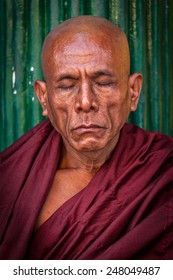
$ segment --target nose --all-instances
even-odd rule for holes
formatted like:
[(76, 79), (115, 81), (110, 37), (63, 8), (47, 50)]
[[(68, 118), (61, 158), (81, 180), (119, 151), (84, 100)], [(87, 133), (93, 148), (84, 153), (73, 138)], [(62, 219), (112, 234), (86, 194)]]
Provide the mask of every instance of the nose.
[(75, 104), (75, 111), (79, 113), (80, 112), (82, 111), (87, 113), (91, 111), (98, 111), (99, 107), (97, 98), (93, 90), (91, 85), (89, 83), (85, 83), (81, 85), (78, 93), (76, 97)]

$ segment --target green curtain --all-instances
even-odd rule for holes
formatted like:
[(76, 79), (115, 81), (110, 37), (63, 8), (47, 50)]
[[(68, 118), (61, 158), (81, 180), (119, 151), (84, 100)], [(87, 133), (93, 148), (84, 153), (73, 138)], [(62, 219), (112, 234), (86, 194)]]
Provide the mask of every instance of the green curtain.
[(131, 73), (138, 71), (142, 72), (144, 78), (144, 82), (138, 110), (130, 116), (129, 121), (147, 129), (159, 131), (168, 135), (173, 136), (173, 40), (173, 23), (172, 19), (173, 11), (173, 0), (58, 0), (0, 0), (0, 149), (3, 150), (23, 134), (42, 120), (41, 109), (33, 89), (33, 84), (35, 79), (42, 79), (42, 75), (40, 59), (41, 46), (45, 37), (50, 30), (59, 23), (69, 18), (82, 14), (95, 15), (107, 18), (122, 28), (125, 32), (129, 40), (131, 56)]

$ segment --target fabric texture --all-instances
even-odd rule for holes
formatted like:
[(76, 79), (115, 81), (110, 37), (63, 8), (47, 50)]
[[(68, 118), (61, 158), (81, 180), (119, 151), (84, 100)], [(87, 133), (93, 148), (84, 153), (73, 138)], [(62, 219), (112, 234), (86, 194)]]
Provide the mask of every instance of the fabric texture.
[(40, 211), (50, 188), (59, 163), (62, 144), (61, 136), (54, 130), (49, 120), (45, 120), (26, 134), (1, 154), (0, 163), (0, 259), (173, 259), (173, 138), (154, 132), (148, 132), (133, 125), (125, 124), (122, 130), (118, 144), (109, 159), (100, 169), (85, 188), (67, 201), (44, 223), (34, 232), (34, 227)]

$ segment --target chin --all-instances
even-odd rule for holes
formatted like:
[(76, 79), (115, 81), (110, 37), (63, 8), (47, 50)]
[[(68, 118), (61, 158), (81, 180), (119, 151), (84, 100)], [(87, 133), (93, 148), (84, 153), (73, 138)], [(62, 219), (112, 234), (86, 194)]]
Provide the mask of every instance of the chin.
[(89, 141), (82, 142), (80, 143), (81, 142), (76, 143), (75, 148), (77, 150), (82, 152), (86, 151), (84, 152), (91, 152), (103, 149), (106, 145), (107, 144), (101, 143), (98, 141), (91, 140)]

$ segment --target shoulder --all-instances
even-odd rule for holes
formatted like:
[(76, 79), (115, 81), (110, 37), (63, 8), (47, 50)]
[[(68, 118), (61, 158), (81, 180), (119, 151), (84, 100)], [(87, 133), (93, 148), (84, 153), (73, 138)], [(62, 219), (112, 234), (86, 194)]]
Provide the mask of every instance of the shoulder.
[(128, 170), (128, 168), (132, 169), (134, 167), (134, 173), (137, 170), (141, 170), (141, 172), (149, 172), (152, 170), (156, 170), (153, 172), (157, 173), (167, 169), (171, 170), (173, 173), (173, 139), (170, 137), (157, 132), (150, 132), (131, 124), (125, 124), (121, 131), (120, 138), (114, 153), (114, 160), (118, 161), (118, 165), (120, 170)]
[(142, 146), (147, 148), (153, 151), (161, 151), (159, 150), (168, 151), (173, 151), (173, 138), (169, 136), (165, 135), (155, 131), (148, 131), (139, 127), (135, 125), (129, 124), (125, 124), (122, 130), (122, 134), (121, 138), (128, 138), (128, 140), (131, 144), (133, 141), (133, 143), (136, 147), (140, 147)]
[(42, 145), (47, 138), (54, 129), (53, 128), (49, 120), (47, 119), (37, 125), (27, 132), (22, 136), (6, 149), (2, 152), (0, 154), (0, 163), (3, 162), (10, 157), (15, 154), (16, 154), (16, 152), (20, 154), (20, 150), (23, 154), (24, 151), (27, 151), (31, 153), (31, 151), (36, 149), (41, 145)]
[(169, 136), (156, 131), (149, 131), (142, 128), (136, 125), (131, 124), (127, 123), (126, 123), (123, 128), (122, 130), (124, 130), (124, 133), (139, 135), (142, 137), (150, 137), (148, 138), (154, 137), (154, 138), (156, 137), (160, 139), (164, 139), (173, 143), (173, 137), (171, 137)]

